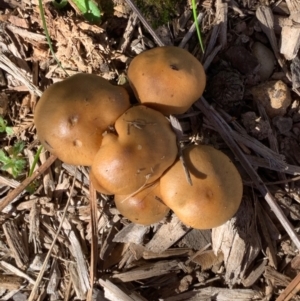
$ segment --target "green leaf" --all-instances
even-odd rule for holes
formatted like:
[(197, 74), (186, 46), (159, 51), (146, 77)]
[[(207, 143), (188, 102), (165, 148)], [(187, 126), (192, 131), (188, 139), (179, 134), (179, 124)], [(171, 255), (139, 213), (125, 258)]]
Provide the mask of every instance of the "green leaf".
[(100, 22), (101, 17), (101, 13), (100, 10), (97, 5), (93, 0), (69, 0), (72, 1), (84, 16), (87, 20), (91, 22), (96, 23)]
[(201, 33), (197, 19), (197, 15), (196, 6), (195, 0), (192, 0), (192, 6), (193, 16), (196, 28), (198, 38), (199, 42), (202, 52), (203, 54), (204, 52), (204, 46), (202, 40)]
[(4, 164), (7, 164), (10, 160), (10, 159), (5, 153), (3, 150), (0, 150), (0, 162)]
[(13, 166), (12, 169), (12, 173), (14, 177), (16, 177), (22, 173), (26, 165), (26, 161), (25, 160), (21, 158), (18, 158), (13, 161), (15, 161)]
[(64, 0), (58, 1), (59, 0), (55, 0), (52, 2), (55, 8), (60, 9), (64, 8), (67, 4), (68, 2), (68, 0)]
[(20, 154), (22, 152), (25, 146), (23, 141), (17, 141), (12, 148), (11, 153), (11, 154), (13, 157), (17, 157), (19, 153)]
[(0, 133), (5, 132), (7, 127), (6, 128), (7, 123), (6, 119), (5, 121), (1, 116), (0, 119)]
[(11, 160), (9, 161), (5, 164), (1, 166), (1, 170), (7, 171), (8, 170), (13, 168), (13, 163)]
[(8, 136), (9, 135), (13, 135), (14, 133), (13, 129), (14, 128), (10, 127), (7, 126), (5, 130)]

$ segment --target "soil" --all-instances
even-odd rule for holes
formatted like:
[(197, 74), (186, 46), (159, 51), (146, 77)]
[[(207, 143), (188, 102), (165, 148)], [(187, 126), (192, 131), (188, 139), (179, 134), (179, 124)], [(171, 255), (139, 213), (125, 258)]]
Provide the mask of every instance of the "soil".
[[(300, 28), (300, 2), (296, 0), (214, 0), (196, 1), (201, 35), (205, 50), (203, 54), (193, 23), (191, 1), (151, 1), (107, 0), (101, 3), (101, 21), (96, 24), (85, 19), (72, 0), (60, 10), (50, 1), (43, 1), (45, 20), (55, 56), (51, 51), (45, 35), (38, 1), (2, 0), (0, 4), (0, 144), (0, 294), (1, 300), (119, 300), (125, 301), (260, 300), (299, 300), (300, 280), (299, 234), (300, 228), (300, 62), (299, 54)], [(207, 85), (203, 96), (184, 114), (170, 117), (182, 146), (193, 144), (209, 144), (221, 150), (230, 157), (240, 172), (244, 186), (243, 201), (236, 215), (222, 226), (209, 230), (198, 230), (187, 227), (171, 212), (160, 222), (147, 227), (132, 223), (120, 214), (113, 201), (113, 197), (97, 193), (90, 182), (88, 167), (67, 165), (40, 147), (33, 120), (35, 107), (44, 90), (50, 85), (76, 73), (91, 73), (101, 76), (115, 84), (126, 84), (127, 69), (132, 59), (142, 51), (162, 45), (172, 45), (185, 48), (201, 61), (207, 73)]]

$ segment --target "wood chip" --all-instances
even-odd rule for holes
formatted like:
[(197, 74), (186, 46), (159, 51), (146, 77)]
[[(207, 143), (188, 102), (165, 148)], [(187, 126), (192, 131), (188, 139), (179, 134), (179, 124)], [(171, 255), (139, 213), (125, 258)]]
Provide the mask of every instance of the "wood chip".
[(12, 275), (8, 275), (0, 274), (0, 288), (8, 290), (15, 290), (19, 289), (23, 282), (23, 278), (19, 277), (21, 276)]
[(18, 267), (22, 269), (24, 269), (27, 265), (29, 261), (29, 257), (27, 253), (26, 252), (26, 248), (24, 248), (24, 245), (22, 236), (21, 236), (17, 226), (13, 220), (9, 220), (4, 223), (2, 227), (7, 241), (7, 243), (11, 252), (11, 256), (13, 256), (15, 260)]
[(75, 259), (77, 264), (71, 267), (72, 274), (76, 279), (75, 273), (77, 273), (78, 277), (78, 283), (80, 286), (80, 292), (86, 294), (89, 288), (90, 288), (89, 277), (89, 272), (88, 272), (86, 260), (81, 246), (78, 238), (74, 231), (73, 231), (71, 223), (67, 220), (65, 219), (63, 222), (63, 228), (66, 235), (71, 244), (71, 248), (70, 249)]
[(121, 301), (119, 300), (126, 301), (147, 301), (147, 300), (133, 291), (129, 292), (131, 293), (126, 293), (117, 286), (110, 281), (109, 280), (105, 280), (99, 279), (99, 281), (100, 285), (104, 288), (105, 298), (106, 298), (111, 301)]
[(225, 275), (225, 280), (228, 285), (232, 286), (240, 281), (248, 268), (259, 253), (260, 251), (260, 242), (256, 230), (255, 218), (253, 205), (250, 199), (246, 198), (242, 202), (236, 216), (223, 225), (212, 230), (212, 239), (213, 249), (216, 255), (221, 251), (224, 255), (224, 262), (226, 270)]
[(21, 277), (27, 280), (29, 283), (34, 284), (35, 282), (35, 280), (30, 277), (26, 274), (12, 265), (2, 260), (0, 263), (2, 266), (3, 267), (17, 276)]
[(286, 288), (280, 295), (276, 300), (277, 301), (287, 301), (295, 297), (298, 292), (299, 292), (300, 288), (300, 274), (298, 274), (289, 284)]
[(132, 223), (131, 223), (126, 226), (119, 232), (114, 236), (113, 242), (130, 243), (141, 244), (143, 243), (144, 235), (149, 231), (149, 227)]
[(178, 260), (171, 260), (169, 261), (159, 261), (152, 263), (146, 264), (140, 267), (133, 269), (129, 271), (117, 274), (114, 274), (113, 277), (114, 278), (118, 279), (124, 282), (135, 281), (149, 278), (166, 274), (180, 269), (178, 265)]
[(157, 253), (160, 253), (166, 250), (187, 233), (189, 229), (173, 214), (170, 222), (162, 225), (151, 240), (150, 241), (150, 242), (146, 244), (146, 248), (150, 251)]
[(198, 300), (208, 301), (212, 300), (213, 295), (213, 300), (220, 301), (234, 301), (257, 300), (261, 300), (262, 297), (260, 293), (257, 291), (249, 289), (233, 289), (235, 290), (213, 287), (205, 288), (187, 292), (177, 295), (162, 299), (159, 301), (200, 301)]
[(269, 266), (266, 266), (264, 275), (266, 279), (267, 279), (275, 286), (286, 287), (291, 281), (290, 277), (289, 277), (278, 272), (273, 268)]

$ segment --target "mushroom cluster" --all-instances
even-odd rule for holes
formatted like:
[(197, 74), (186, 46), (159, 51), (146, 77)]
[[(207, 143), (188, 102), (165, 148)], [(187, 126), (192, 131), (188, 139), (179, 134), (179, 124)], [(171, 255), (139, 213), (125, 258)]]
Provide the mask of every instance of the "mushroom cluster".
[(145, 51), (134, 58), (129, 66), (128, 79), (138, 104), (132, 106), (127, 90), (121, 86), (115, 86), (99, 76), (88, 74), (77, 74), (50, 86), (43, 94), (36, 107), (34, 117), (38, 137), (44, 147), (64, 162), (69, 164), (90, 166), (90, 179), (96, 190), (104, 194), (113, 195), (116, 206), (121, 214), (133, 222), (148, 225), (158, 222), (172, 209), (182, 222), (191, 227), (202, 229), (215, 227), (223, 223), (234, 215), (238, 208), (242, 197), (242, 184), (240, 176), (234, 165), (225, 154), (209, 146), (189, 146), (184, 151), (183, 156), (191, 175), (192, 187), (185, 178), (185, 173), (178, 157), (176, 136), (167, 118), (171, 114), (183, 114), (202, 95), (206, 82), (204, 70), (200, 62), (188, 52), (177, 47), (165, 46)]

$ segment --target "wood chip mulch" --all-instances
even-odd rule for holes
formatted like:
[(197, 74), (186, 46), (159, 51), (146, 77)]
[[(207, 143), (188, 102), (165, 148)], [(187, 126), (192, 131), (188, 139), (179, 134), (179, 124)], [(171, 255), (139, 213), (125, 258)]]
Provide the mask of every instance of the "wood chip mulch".
[(38, 1), (0, 0), (0, 115), (13, 130), (13, 134), (0, 133), (1, 150), (9, 155), (16, 142), (23, 142), (24, 148), (18, 156), (26, 161), (26, 168), (14, 178), (9, 169), (0, 173), (0, 300), (105, 300), (118, 301), (275, 300), (279, 301), (300, 300), (300, 238), (300, 56), (300, 2), (296, 0), (213, 0), (197, 1), (198, 18), (205, 47), (204, 55), (199, 45), (192, 16), (191, 1), (178, 1), (177, 15), (166, 24), (154, 29), (132, 1), (113, 0), (113, 12), (103, 14), (101, 23), (97, 25), (88, 23), (75, 9), (72, 1), (62, 10), (56, 9), (51, 1), (43, 1), (47, 26), (56, 56), (70, 76), (79, 72), (96, 74), (116, 83), (123, 84), (126, 80), (127, 67), (134, 56), (147, 49), (162, 45), (175, 45), (187, 49), (202, 62), (207, 72), (208, 84), (204, 94), (187, 113), (176, 118), (184, 143), (210, 144), (229, 155), (241, 173), (244, 185), (244, 197), (238, 213), (224, 225), (210, 230), (197, 230), (186, 227), (171, 212), (162, 222), (149, 226), (133, 224), (120, 215), (111, 198), (96, 193), (89, 181), (88, 168), (70, 166), (61, 162), (47, 152), (42, 151), (33, 175), (28, 175), (39, 147), (33, 120), (34, 108), (43, 91), (50, 85), (66, 77), (65, 71), (59, 67), (51, 53), (43, 30)]

